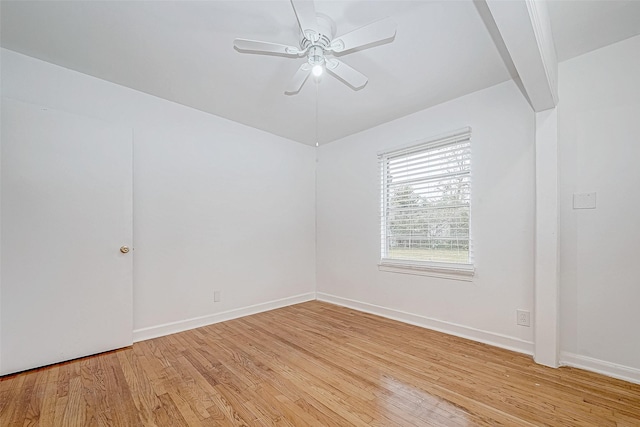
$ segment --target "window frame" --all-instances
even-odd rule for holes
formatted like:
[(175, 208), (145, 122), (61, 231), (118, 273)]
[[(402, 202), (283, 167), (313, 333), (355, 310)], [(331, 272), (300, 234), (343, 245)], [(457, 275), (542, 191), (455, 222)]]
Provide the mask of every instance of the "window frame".
[(470, 176), (469, 211), (469, 261), (464, 263), (391, 258), (387, 257), (388, 246), (387, 235), (388, 217), (389, 189), (387, 181), (387, 172), (389, 161), (401, 155), (405, 152), (409, 155), (412, 151), (419, 152), (426, 152), (439, 146), (443, 146), (469, 140), (469, 150), (471, 150), (471, 127), (466, 127), (458, 130), (383, 151), (378, 153), (380, 180), (380, 232), (381, 242), (380, 259), (378, 266), (380, 271), (420, 275), (471, 281), (475, 273), (475, 267), (473, 262), (472, 239), (471, 231), (472, 227), (471, 218), (471, 196), (473, 188), (472, 172), (473, 162), (471, 162), (469, 172), (464, 172)]

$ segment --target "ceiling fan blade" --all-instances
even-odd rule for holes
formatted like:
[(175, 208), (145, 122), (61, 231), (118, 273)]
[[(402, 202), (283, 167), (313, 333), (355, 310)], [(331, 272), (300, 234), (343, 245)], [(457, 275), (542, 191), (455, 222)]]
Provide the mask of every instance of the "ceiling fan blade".
[(332, 58), (327, 60), (325, 69), (352, 87), (357, 90), (365, 86), (369, 79), (361, 73), (336, 58)]
[[(298, 21), (301, 32), (304, 36), (311, 40), (315, 40), (316, 36), (318, 33), (318, 26), (314, 3), (313, 1), (305, 0), (290, 0)], [(313, 32), (313, 35), (309, 36), (308, 33), (309, 30)]]
[(259, 52), (273, 54), (277, 54), (293, 56), (297, 56), (301, 52), (299, 48), (275, 43), (243, 39), (234, 39), (234, 45), (238, 50), (243, 51)]
[(294, 94), (300, 91), (303, 85), (309, 76), (312, 68), (311, 65), (306, 62), (304, 62), (296, 72), (286, 88), (285, 93)]
[(331, 42), (330, 49), (334, 52), (342, 52), (371, 44), (377, 42), (393, 38), (396, 33), (396, 24), (391, 18), (385, 18), (369, 24), (336, 38)]

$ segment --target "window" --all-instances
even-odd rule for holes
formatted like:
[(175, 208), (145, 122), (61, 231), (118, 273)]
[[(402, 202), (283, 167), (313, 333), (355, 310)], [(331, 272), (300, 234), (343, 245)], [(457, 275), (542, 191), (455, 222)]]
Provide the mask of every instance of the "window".
[(382, 240), (380, 269), (404, 272), (408, 270), (430, 272), (436, 275), (448, 274), (471, 276), (473, 272), (470, 232), (471, 164), (470, 129), (466, 128), (449, 135), (379, 154), (381, 177), (381, 234)]

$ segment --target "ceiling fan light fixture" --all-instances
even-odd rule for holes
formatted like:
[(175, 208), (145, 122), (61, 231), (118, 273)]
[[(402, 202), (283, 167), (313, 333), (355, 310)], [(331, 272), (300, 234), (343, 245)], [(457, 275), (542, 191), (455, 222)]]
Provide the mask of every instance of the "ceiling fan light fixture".
[(313, 65), (312, 72), (315, 77), (320, 77), (322, 74), (324, 70), (322, 66), (323, 65), (318, 64), (314, 66)]

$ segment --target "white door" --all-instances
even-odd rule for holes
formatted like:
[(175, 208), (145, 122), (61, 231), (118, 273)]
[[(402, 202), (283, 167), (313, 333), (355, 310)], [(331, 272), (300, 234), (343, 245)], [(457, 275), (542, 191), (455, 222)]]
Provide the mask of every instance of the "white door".
[(132, 246), (132, 132), (97, 120), (2, 98), (1, 160), (0, 309), (0, 374), (10, 373), (132, 345), (132, 253), (121, 253), (121, 246)]

